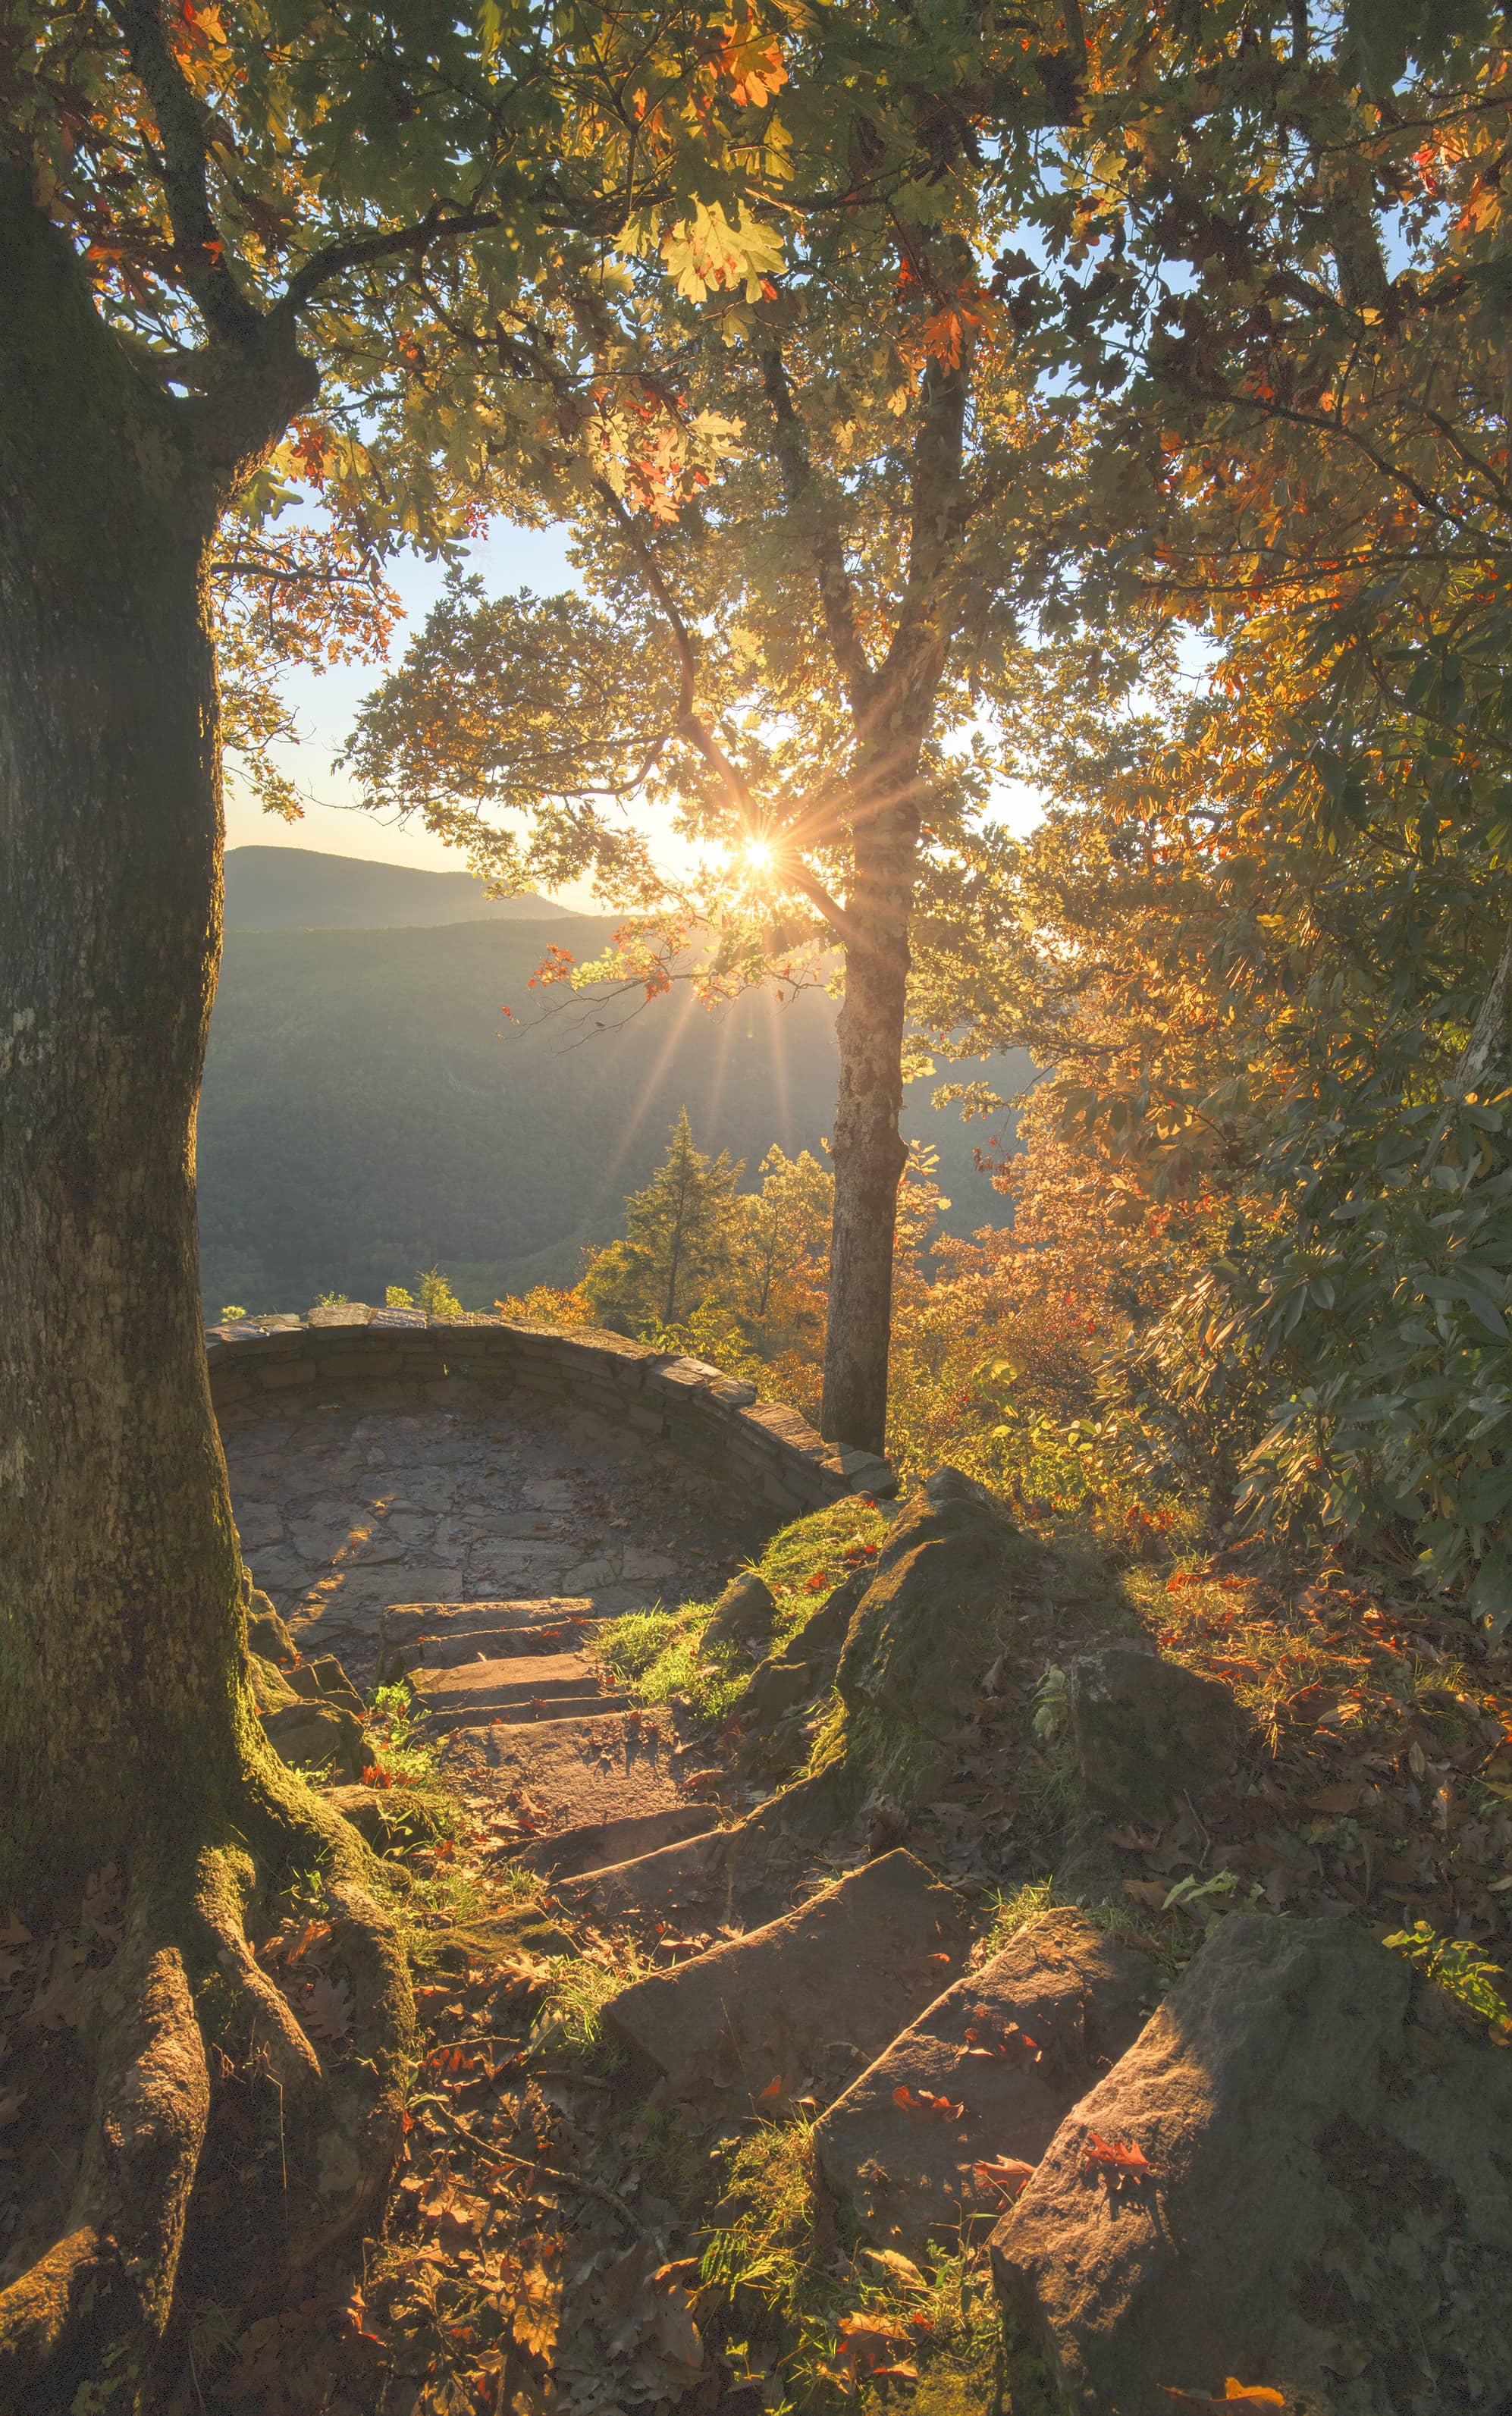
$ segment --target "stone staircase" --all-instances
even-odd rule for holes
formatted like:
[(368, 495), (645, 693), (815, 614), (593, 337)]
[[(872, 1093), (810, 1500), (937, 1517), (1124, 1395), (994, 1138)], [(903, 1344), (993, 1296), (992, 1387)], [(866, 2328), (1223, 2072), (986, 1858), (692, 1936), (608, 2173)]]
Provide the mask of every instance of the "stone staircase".
[(612, 2001), (605, 2018), (634, 2070), (711, 2132), (791, 2109), (820, 2117), (815, 2142), (832, 2182), (865, 2204), (875, 2237), (915, 2248), (969, 2217), (990, 2224), (1003, 2212), (1003, 2191), (980, 2170), (1004, 2155), (1036, 2159), (1072, 2104), (1139, 2030), (1149, 1968), (1071, 1913), (1033, 1924), (995, 1958), (970, 1970), (971, 1907), (901, 1849), (868, 1860), (845, 1819), (854, 1808), (814, 1781), (753, 1804), (678, 1738), (672, 1714), (625, 1705), (591, 1647), (600, 1623), (581, 1598), (397, 1606), (384, 1623), (387, 1667), (406, 1671), (422, 1721), (474, 1804), (492, 1795), (534, 1834), (510, 1857), (551, 1877), (556, 1908), (666, 1962)]
[(556, 1597), (402, 1605), (387, 1609), (383, 1626), (384, 1669), (407, 1676), (425, 1735), (443, 1741), (443, 1759), (452, 1776), (512, 1810), (525, 1824), (528, 1840), (514, 1858), (564, 1879), (644, 1856), (718, 1828), (720, 1810), (688, 1787), (700, 1758), (681, 1742), (670, 1715), (644, 1713), (627, 1702), (589, 1648), (605, 1621), (583, 1597)]

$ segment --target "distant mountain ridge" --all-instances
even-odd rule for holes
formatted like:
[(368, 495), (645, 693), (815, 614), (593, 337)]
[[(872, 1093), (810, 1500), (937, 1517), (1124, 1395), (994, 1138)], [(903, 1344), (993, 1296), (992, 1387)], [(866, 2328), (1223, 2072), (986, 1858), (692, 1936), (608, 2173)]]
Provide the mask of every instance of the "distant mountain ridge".
[(534, 891), (505, 899), (490, 898), (478, 878), (464, 870), (440, 872), (288, 846), (252, 844), (228, 850), (225, 858), (225, 928), (229, 931), (419, 928), (484, 921), (557, 918), (567, 910)]
[[(575, 915), (541, 898), (491, 904), (469, 875), (421, 872), (290, 849), (248, 847), (228, 854), (229, 927), (202, 1098), (198, 1153), (203, 1279), (207, 1308), (301, 1309), (331, 1287), (371, 1301), (439, 1261), (469, 1307), (537, 1281), (573, 1281), (586, 1244), (606, 1242), (622, 1231), (624, 1199), (659, 1162), (673, 1117), (686, 1104), (699, 1147), (742, 1158), (748, 1188), (771, 1142), (818, 1152), (834, 1118), (836, 1003), (821, 990), (780, 1004), (772, 991), (755, 991), (707, 1014), (687, 987), (634, 1013), (592, 993), (531, 1004), (529, 980), (551, 936), (581, 962), (600, 954), (613, 918)], [(904, 1131), (937, 1147), (954, 1231), (1005, 1220), (1005, 1203), (975, 1164), (973, 1144), (987, 1133), (930, 1106), (927, 1078), (908, 1086)], [(1022, 1057), (982, 1069), (1009, 1095), (1033, 1077)], [(381, 876), (365, 893), (349, 876)], [(249, 922), (283, 907), (285, 921)]]

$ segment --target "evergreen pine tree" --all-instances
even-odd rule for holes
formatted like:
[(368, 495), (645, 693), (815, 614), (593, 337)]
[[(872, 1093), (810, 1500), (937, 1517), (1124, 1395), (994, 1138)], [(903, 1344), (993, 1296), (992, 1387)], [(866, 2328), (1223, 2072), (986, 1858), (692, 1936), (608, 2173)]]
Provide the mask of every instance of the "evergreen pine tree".
[(672, 1127), (668, 1154), (647, 1185), (626, 1201), (627, 1237), (598, 1256), (582, 1285), (599, 1316), (616, 1315), (632, 1322), (672, 1325), (699, 1303), (730, 1262), (737, 1214), (734, 1187), (744, 1168), (723, 1152), (712, 1159), (696, 1149), (685, 1107)]

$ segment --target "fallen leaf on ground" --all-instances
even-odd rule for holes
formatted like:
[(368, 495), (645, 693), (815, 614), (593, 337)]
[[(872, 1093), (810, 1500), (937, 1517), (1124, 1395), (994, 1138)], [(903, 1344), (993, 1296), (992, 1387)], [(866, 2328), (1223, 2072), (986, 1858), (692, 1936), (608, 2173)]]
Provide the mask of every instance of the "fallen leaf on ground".
[(895, 2250), (867, 2248), (861, 2252), (869, 2260), (877, 2264), (892, 2280), (908, 2288), (925, 2288), (925, 2278), (917, 2266), (904, 2255)]
[(511, 2318), (511, 2330), (518, 2348), (545, 2363), (555, 2348), (559, 2325), (563, 2283), (559, 2261), (553, 2273), (547, 2261), (544, 2242), (527, 2241), (521, 2243), (522, 2264)]
[(954, 2102), (923, 2089), (916, 2093), (906, 2084), (900, 2084), (892, 2092), (894, 2102), (903, 2111), (930, 2119), (958, 2122), (965, 2115), (964, 2102)]
[(1360, 1788), (1355, 1782), (1342, 1782), (1325, 1787), (1302, 1799), (1305, 1808), (1320, 1814), (1339, 1815), (1353, 1811), (1360, 1798)]
[(972, 2021), (964, 2032), (970, 2055), (1007, 2061), (1020, 2067), (1031, 2066), (1040, 2060), (1041, 2051), (1037, 2044), (1014, 2022), (1003, 2023), (987, 2005), (979, 2004), (974, 2009)]
[(0, 1946), (14, 1948), (31, 1942), (32, 1934), (13, 1911), (0, 1925)]
[(1245, 2405), (1285, 2408), (1284, 2396), (1279, 2391), (1264, 2386), (1245, 2386), (1232, 2378), (1228, 2378), (1222, 2395), (1218, 2396), (1172, 2386), (1160, 2386), (1164, 2394), (1182, 2404), (1201, 2408), (1215, 2408)]
[(350, 2030), (353, 2011), (353, 1993), (345, 1982), (334, 1982), (321, 1973), (310, 1984), (301, 2010), (301, 2017), (306, 2030), (312, 2037), (334, 2040), (345, 2037)]
[(995, 2189), (1014, 2197), (1020, 2195), (1032, 2178), (1036, 2167), (1024, 2161), (1004, 2156), (979, 2161), (973, 2166), (973, 2174), (979, 2185), (985, 2188)]

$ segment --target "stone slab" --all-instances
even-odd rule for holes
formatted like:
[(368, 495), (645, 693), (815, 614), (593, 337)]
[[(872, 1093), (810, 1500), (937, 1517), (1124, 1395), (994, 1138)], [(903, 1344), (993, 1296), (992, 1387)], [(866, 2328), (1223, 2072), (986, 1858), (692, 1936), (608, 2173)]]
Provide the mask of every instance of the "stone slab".
[[(864, 2072), (817, 2122), (813, 2141), (824, 2176), (850, 2202), (869, 2237), (911, 2251), (958, 2237), (962, 2219), (990, 2223), (1003, 2215), (1005, 2197), (975, 2175), (977, 2164), (1004, 2156), (1036, 2166), (1064, 2118), (1137, 2037), (1156, 1993), (1149, 1961), (1109, 1939), (1081, 1913), (1058, 1910), (1026, 1925), (995, 1958), (953, 1985)], [(930, 2097), (964, 2108), (959, 2121), (910, 2110), (896, 2098), (900, 2087), (921, 2103)]]
[(629, 1712), (608, 1711), (526, 1725), (461, 1726), (447, 1733), (442, 1746), (442, 1767), (506, 1799), (522, 1789), (543, 1835), (571, 1828), (646, 1814), (682, 1804), (672, 1737), (659, 1725)]
[(562, 1880), (639, 1857), (717, 1829), (719, 1814), (712, 1805), (691, 1802), (659, 1810), (567, 1828), (515, 1853), (512, 1858), (522, 1866)]
[(757, 2108), (774, 2112), (805, 2096), (827, 2103), (960, 1972), (968, 1940), (965, 1903), (900, 1849), (844, 1877), (779, 1921), (712, 1949), (676, 1970), (638, 1982), (609, 2003), (605, 2023), (643, 2068), (662, 2076), (672, 2094), (734, 2121)]

